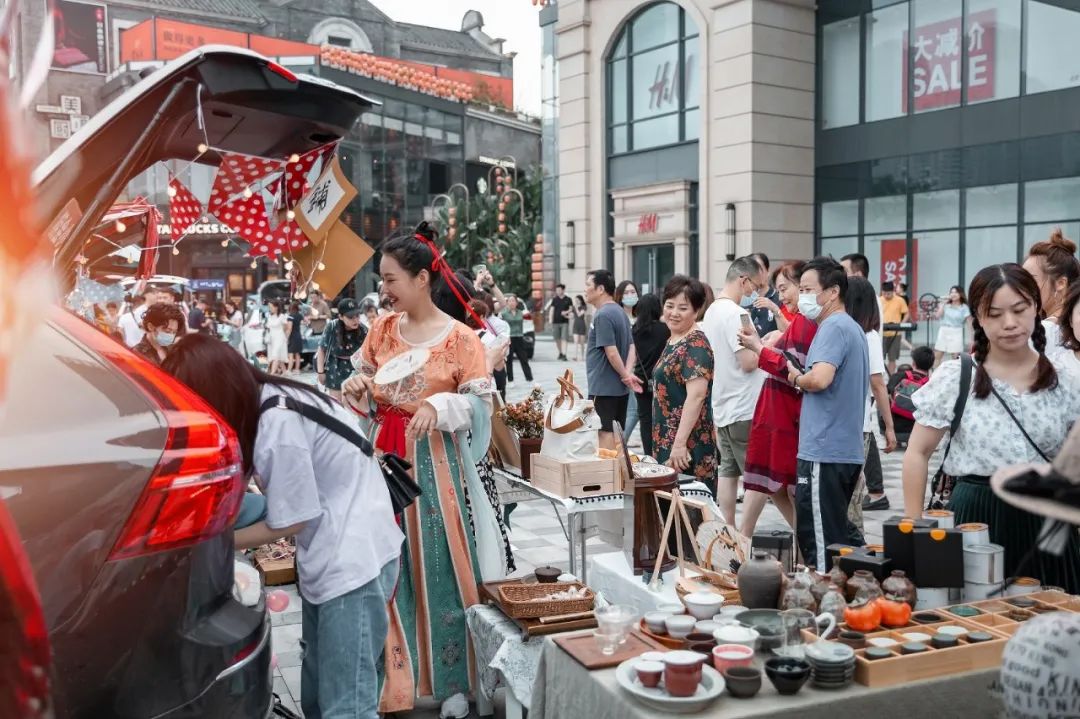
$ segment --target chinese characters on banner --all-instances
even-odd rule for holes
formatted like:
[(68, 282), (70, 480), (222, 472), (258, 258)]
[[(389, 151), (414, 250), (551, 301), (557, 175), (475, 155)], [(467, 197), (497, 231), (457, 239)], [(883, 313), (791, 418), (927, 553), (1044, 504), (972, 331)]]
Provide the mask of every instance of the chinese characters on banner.
[(898, 291), (900, 282), (907, 284), (907, 296), (909, 303), (909, 315), (913, 321), (918, 319), (918, 295), (916, 274), (913, 270), (917, 267), (918, 259), (918, 239), (912, 239), (911, 258), (907, 254), (907, 239), (895, 239), (880, 242), (880, 275), (878, 283), (879, 292), (884, 282), (893, 282)]
[(106, 6), (69, 0), (56, 0), (52, 7), (54, 24), (55, 44), (51, 68), (86, 73), (106, 73), (108, 57), (106, 41)]
[[(915, 111), (960, 105), (962, 88), (962, 53), (960, 33), (961, 19), (958, 17), (916, 28), (913, 42), (909, 42), (908, 33), (904, 33), (903, 58), (902, 108), (907, 113), (908, 61), (910, 52), (914, 52), (913, 71), (913, 91)], [(995, 9), (968, 14), (966, 38), (968, 55), (968, 101), (980, 101), (994, 99), (995, 45)]]

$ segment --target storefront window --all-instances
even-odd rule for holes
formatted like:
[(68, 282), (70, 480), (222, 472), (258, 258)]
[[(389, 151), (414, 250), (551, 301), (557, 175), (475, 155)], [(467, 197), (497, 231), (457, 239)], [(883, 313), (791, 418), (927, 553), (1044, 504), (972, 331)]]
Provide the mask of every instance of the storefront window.
[(958, 106), (960, 102), (962, 77), (962, 60), (960, 30), (962, 10), (960, 0), (914, 0), (914, 30), (911, 34), (909, 51), (912, 56), (913, 79), (912, 90), (915, 112), (922, 112)]
[(1026, 92), (1030, 94), (1072, 87), (1080, 86), (1080, 55), (1076, 51), (1076, 39), (1080, 34), (1080, 4), (1074, 0), (1057, 0), (1053, 2), (1042, 2), (1031, 0), (1027, 5), (1026, 48)]
[(863, 254), (867, 256), (870, 269), (869, 281), (873, 284), (875, 288), (879, 289), (883, 281), (896, 281), (897, 276), (907, 277), (908, 273), (906, 257), (906, 232), (901, 232), (884, 235), (870, 236), (865, 237)]
[(1019, 94), (1021, 3), (1016, 0), (967, 0), (966, 39), (968, 47), (968, 61), (967, 100), (969, 104), (1015, 97)]
[(859, 33), (860, 21), (857, 16), (823, 26), (822, 35), (822, 59), (823, 65), (821, 75), (822, 103), (822, 127), (826, 129), (856, 124), (859, 120)]
[(1062, 220), (1080, 217), (1080, 177), (1073, 177), (1029, 182), (1025, 183), (1025, 201), (1024, 222), (1032, 222)]
[(1017, 216), (1017, 187), (1015, 183), (969, 188), (965, 190), (965, 225), (969, 227), (991, 225), (1007, 223), (1015, 223)]
[(867, 198), (864, 202), (864, 215), (865, 231), (869, 233), (894, 232), (902, 233), (906, 230), (907, 198), (905, 194), (885, 197)]
[(650, 6), (628, 22), (607, 62), (609, 152), (615, 154), (693, 140), (699, 137), (701, 81), (699, 74), (699, 40), (696, 27), (681, 8), (673, 3), (665, 2)]
[(852, 236), (850, 237), (837, 237), (825, 238), (821, 240), (821, 254), (825, 256), (830, 256), (837, 259), (849, 254), (858, 252), (858, 237)]
[(936, 191), (938, 192), (918, 193), (913, 195), (913, 228), (917, 230), (932, 228), (954, 228), (959, 226), (959, 190)]
[(821, 204), (821, 236), (853, 235), (858, 233), (858, 200), (851, 200), (826, 203)]
[(864, 79), (867, 121), (879, 120), (904, 115), (907, 94), (905, 85), (906, 71), (904, 47), (908, 28), (908, 3), (902, 3), (868, 13), (866, 17), (866, 73)]
[(917, 282), (909, 291), (917, 292), (917, 296), (930, 292), (940, 296), (947, 295), (949, 288), (959, 280), (959, 233), (955, 230), (917, 233), (912, 242), (912, 256), (910, 264), (916, 268)]
[(980, 269), (990, 265), (1017, 261), (1017, 230), (1015, 225), (968, 229), (965, 234), (965, 267), (964, 288), (968, 287), (971, 280)]

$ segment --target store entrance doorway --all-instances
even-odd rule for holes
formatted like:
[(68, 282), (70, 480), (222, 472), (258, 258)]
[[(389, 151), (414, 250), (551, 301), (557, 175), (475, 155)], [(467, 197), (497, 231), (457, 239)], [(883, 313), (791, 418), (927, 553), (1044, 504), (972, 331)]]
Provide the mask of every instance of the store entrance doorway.
[(641, 293), (653, 293), (660, 296), (665, 285), (675, 273), (675, 256), (673, 243), (653, 245), (637, 246), (632, 249), (632, 279), (640, 289)]

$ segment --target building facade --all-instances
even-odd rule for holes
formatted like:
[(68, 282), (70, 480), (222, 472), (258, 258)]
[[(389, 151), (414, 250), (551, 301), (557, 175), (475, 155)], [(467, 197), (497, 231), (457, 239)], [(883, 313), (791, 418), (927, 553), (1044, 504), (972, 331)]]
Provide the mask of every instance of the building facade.
[(1080, 240), (1080, 61), (1069, 41), (1080, 28), (1079, 0), (775, 0), (564, 0), (544, 11), (557, 13), (560, 272), (571, 286), (581, 288), (586, 270), (603, 265), (654, 290), (674, 272), (687, 272), (720, 286), (729, 258), (759, 250), (777, 259), (860, 252), (870, 257), (872, 281), (906, 281), (914, 304), (921, 294), (943, 295), (987, 264), (1022, 260), (1028, 247), (1060, 226), (1069, 238)]
[(673, 273), (688, 273), (719, 285), (729, 259), (753, 250), (779, 257), (807, 256), (814, 250), (814, 123), (815, 7), (809, 0), (681, 0), (672, 3), (635, 0), (562, 0), (557, 6), (556, 34), (558, 67), (559, 268), (562, 279), (571, 287), (582, 288), (586, 271), (596, 267), (611, 267), (619, 278), (632, 278), (647, 291), (657, 291)]

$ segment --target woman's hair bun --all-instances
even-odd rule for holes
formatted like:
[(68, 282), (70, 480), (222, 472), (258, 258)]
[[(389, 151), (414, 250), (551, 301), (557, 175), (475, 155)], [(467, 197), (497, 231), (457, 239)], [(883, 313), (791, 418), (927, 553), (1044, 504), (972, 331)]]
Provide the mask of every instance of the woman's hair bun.
[(1056, 227), (1052, 232), (1048, 240), (1049, 244), (1065, 250), (1070, 254), (1075, 254), (1077, 250), (1077, 244), (1065, 237), (1060, 227)]

